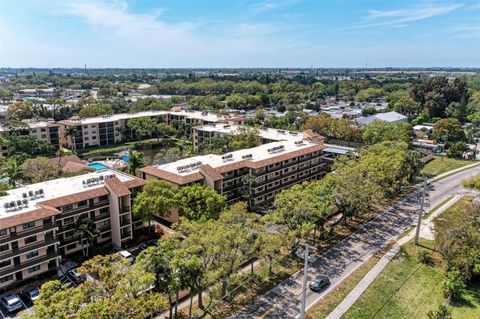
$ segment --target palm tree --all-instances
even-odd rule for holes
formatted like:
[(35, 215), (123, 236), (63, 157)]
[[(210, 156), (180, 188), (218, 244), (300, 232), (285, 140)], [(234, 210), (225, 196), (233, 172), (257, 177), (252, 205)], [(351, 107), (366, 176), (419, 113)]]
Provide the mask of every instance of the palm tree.
[(128, 170), (130, 174), (135, 175), (137, 169), (144, 166), (144, 164), (143, 153), (135, 151), (130, 151), (129, 153), (128, 166)]
[(20, 164), (15, 157), (10, 157), (5, 163), (2, 168), (2, 174), (8, 177), (9, 179), (9, 183), (13, 186), (15, 187), (15, 182), (21, 178), (22, 174), (22, 168)]
[(75, 137), (78, 131), (76, 126), (65, 126), (65, 131), (64, 135), (66, 138), (69, 137), (72, 139), (72, 144), (73, 148), (72, 149), (75, 154), (76, 150), (76, 139)]
[[(98, 231), (95, 226), (94, 221), (87, 217), (80, 217), (77, 222), (77, 227), (75, 232), (75, 236), (79, 236), (80, 240), (80, 243), (82, 247), (82, 251), (84, 258), (88, 257), (89, 253), (88, 248), (93, 245), (93, 240), (98, 233)], [(83, 238), (87, 239), (88, 244), (85, 248)]]

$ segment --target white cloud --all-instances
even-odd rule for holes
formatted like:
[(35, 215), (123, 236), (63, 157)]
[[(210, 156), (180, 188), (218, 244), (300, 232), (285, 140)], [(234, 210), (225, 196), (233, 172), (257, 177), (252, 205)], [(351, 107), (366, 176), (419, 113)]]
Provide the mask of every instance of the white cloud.
[(288, 7), (298, 2), (298, 0), (268, 0), (262, 2), (255, 6), (253, 11), (257, 14), (282, 8)]
[(400, 25), (404, 26), (411, 22), (422, 20), (445, 14), (446, 14), (464, 6), (461, 4), (437, 5), (431, 4), (429, 5), (423, 5), (407, 9), (389, 10), (370, 10), (366, 18), (365, 22), (352, 26), (351, 29), (366, 28), (385, 26), (396, 26)]

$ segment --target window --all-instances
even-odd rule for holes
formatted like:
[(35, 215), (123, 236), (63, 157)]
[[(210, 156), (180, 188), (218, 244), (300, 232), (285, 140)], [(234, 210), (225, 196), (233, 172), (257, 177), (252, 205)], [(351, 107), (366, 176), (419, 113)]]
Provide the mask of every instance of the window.
[(38, 265), (28, 268), (28, 272), (30, 273), (40, 270), (40, 265)]
[(65, 211), (69, 211), (73, 209), (73, 205), (72, 204), (68, 204), (68, 205), (63, 206), (62, 210)]
[(35, 227), (35, 221), (30, 221), (32, 222), (24, 223), (23, 226), (23, 230), (24, 230)]
[(92, 136), (92, 140), (96, 140), (98, 138), (96, 136)]
[(108, 219), (101, 221), (99, 224), (100, 227), (106, 226), (110, 224), (110, 223), (109, 219)]
[(0, 236), (3, 236), (7, 234), (7, 229), (0, 229)]
[(69, 218), (65, 218), (63, 222), (64, 225), (72, 224), (74, 221), (74, 217), (67, 217)]
[(110, 237), (111, 233), (112, 232), (105, 232), (107, 233), (102, 233), (101, 236), (102, 240), (104, 238)]
[(109, 198), (105, 195), (103, 196), (101, 196), (97, 199), (100, 201), (104, 201), (108, 199)]
[(0, 268), (6, 267), (7, 266), (11, 264), (11, 260), (6, 260), (1, 262), (0, 263)]
[(73, 230), (66, 232), (64, 235), (65, 238), (68, 238), (73, 236), (75, 231)]
[(13, 280), (13, 275), (7, 275), (9, 276), (1, 277), (0, 279), (0, 283), (2, 283)]
[(35, 235), (33, 236), (32, 236), (25, 238), (25, 244), (29, 244), (34, 242), (37, 241), (37, 236)]
[(71, 250), (76, 248), (77, 244), (75, 243), (71, 244), (70, 244), (66, 246), (66, 250)]
[(27, 253), (26, 254), (26, 258), (28, 259), (38, 256), (39, 252), (38, 254), (38, 250), (33, 250), (35, 251), (31, 251)]
[(8, 244), (4, 244), (0, 245), (0, 252), (4, 251), (9, 250), (9, 244), (7, 243)]
[(86, 200), (78, 202), (78, 207), (82, 207), (87, 205), (89, 203), (87, 202), (89, 201)]
[(46, 132), (46, 129), (45, 128), (41, 128), (41, 132)]

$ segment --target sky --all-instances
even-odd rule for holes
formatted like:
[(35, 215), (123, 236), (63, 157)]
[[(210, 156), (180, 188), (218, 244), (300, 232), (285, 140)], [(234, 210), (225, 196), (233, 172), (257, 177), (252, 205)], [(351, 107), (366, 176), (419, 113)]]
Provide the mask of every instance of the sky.
[(248, 0), (38, 0), (0, 0), (0, 67), (84, 67), (124, 67), (154, 68), (287, 67), (404, 67), (480, 67), (480, 0), (441, 1), (425, 0), (281, 0), (252, 1)]

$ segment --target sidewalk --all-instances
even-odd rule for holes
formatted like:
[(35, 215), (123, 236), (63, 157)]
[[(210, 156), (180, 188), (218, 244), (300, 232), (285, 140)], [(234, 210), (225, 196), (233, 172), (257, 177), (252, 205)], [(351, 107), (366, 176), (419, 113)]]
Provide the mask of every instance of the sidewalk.
[[(409, 234), (398, 241), (394, 245), (377, 263), (365, 276), (357, 285), (344, 299), (325, 319), (339, 319), (358, 299), (381, 272), (395, 255), (399, 252), (401, 246), (414, 238), (416, 229), (416, 227), (410, 231)], [(422, 220), (421, 225), (420, 237), (430, 239), (434, 238), (431, 227), (431, 221), (459, 200), (463, 196), (459, 195), (455, 195), (454, 197), (434, 212), (426, 219)]]

